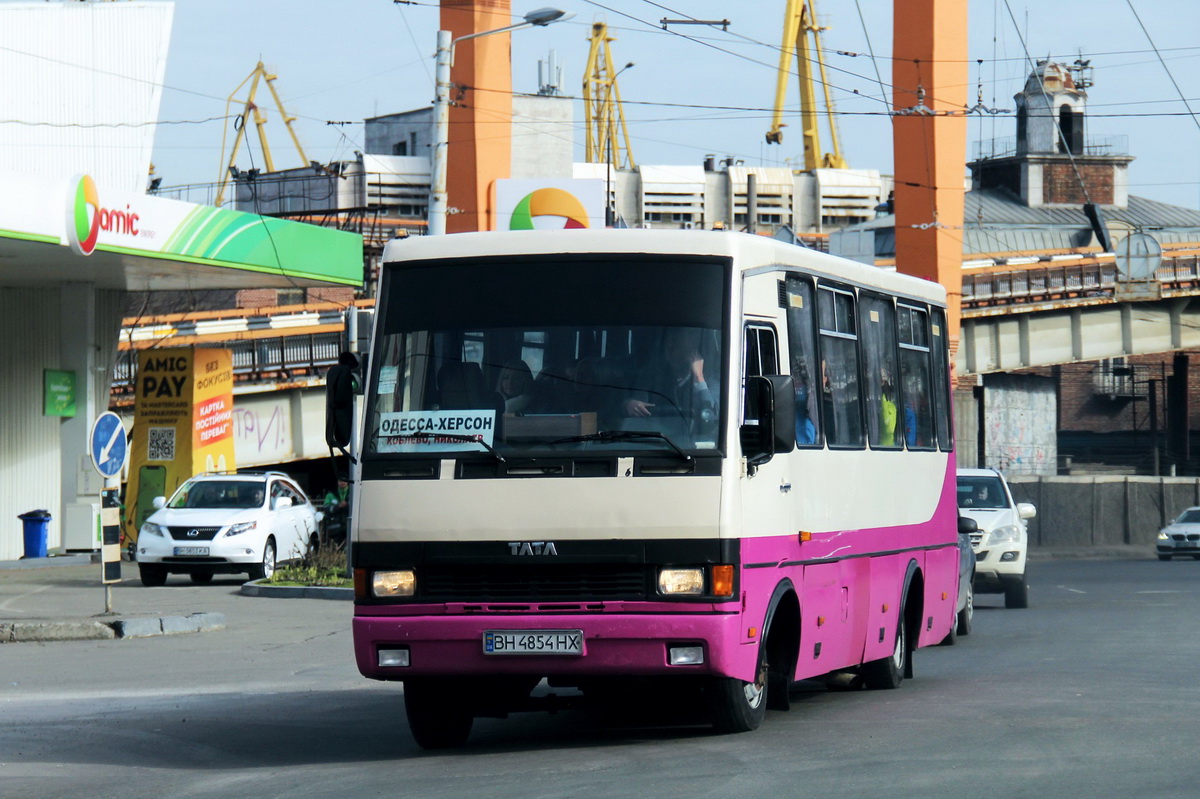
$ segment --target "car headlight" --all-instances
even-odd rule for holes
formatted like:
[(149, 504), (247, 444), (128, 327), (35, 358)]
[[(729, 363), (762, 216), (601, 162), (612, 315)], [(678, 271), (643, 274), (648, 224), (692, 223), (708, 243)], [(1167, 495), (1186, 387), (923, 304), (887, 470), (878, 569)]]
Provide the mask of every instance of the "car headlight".
[(1005, 525), (997, 528), (991, 531), (988, 540), (988, 545), (995, 545), (1010, 542), (1020, 542), (1021, 531), (1019, 527), (1015, 525)]
[(257, 521), (251, 521), (231, 525), (225, 535), (228, 536), (235, 536), (248, 531), (256, 529), (257, 525)]
[(144, 522), (140, 530), (140, 534), (145, 535), (152, 535), (162, 537), (164, 536), (164, 532), (161, 526), (155, 523), (149, 522)]
[(1166, 530), (1163, 530), (1158, 533), (1157, 540), (1169, 540), (1170, 537)]
[(704, 592), (704, 570), (699, 568), (664, 568), (659, 571), (658, 589), (660, 593), (666, 595), (698, 595)]
[(415, 571), (411, 570), (387, 571), (374, 572), (372, 579), (372, 594), (376, 597), (394, 597), (413, 596), (415, 592)]

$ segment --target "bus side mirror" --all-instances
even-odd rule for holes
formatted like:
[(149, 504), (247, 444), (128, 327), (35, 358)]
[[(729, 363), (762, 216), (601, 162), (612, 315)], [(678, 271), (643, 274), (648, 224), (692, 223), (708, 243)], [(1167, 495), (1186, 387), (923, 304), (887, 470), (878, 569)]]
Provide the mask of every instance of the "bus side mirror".
[(757, 419), (748, 419), (740, 431), (743, 453), (752, 467), (767, 463), (775, 454), (790, 452), (795, 446), (795, 415), (793, 378), (787, 375), (751, 376), (746, 382), (747, 405)]
[(356, 377), (354, 370), (358, 363), (356, 356), (349, 352), (339, 355), (339, 362), (328, 370), (326, 377), (326, 443), (332, 449), (344, 449), (349, 445), (352, 433), (352, 426)]
[(978, 533), (978, 526), (976, 521), (972, 518), (963, 516), (958, 516), (958, 532), (962, 534)]

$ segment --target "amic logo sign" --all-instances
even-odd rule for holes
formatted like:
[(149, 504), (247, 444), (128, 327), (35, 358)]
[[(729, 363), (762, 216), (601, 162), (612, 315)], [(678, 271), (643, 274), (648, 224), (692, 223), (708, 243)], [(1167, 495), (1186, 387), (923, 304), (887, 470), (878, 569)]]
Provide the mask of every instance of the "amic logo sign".
[(514, 208), (510, 220), (510, 230), (559, 229), (579, 229), (588, 227), (588, 214), (582, 202), (575, 196), (566, 190), (550, 187), (545, 187), (533, 191), (520, 200)]
[(100, 213), (99, 196), (94, 180), (88, 175), (83, 175), (78, 179), (75, 189), (69, 196), (67, 233), (70, 246), (79, 255), (89, 255), (94, 251), (100, 230)]
[(67, 241), (72, 250), (78, 254), (86, 256), (94, 253), (100, 231), (116, 233), (135, 237), (139, 235), (140, 216), (127, 205), (124, 211), (100, 206), (99, 193), (92, 176), (82, 174), (77, 180), (74, 190), (68, 194), (67, 222)]

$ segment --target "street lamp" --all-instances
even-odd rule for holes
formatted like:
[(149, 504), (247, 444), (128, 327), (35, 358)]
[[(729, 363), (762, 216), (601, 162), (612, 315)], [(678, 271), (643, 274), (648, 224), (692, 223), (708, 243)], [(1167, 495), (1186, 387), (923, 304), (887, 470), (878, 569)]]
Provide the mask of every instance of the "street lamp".
[(615, 201), (612, 195), (612, 186), (613, 176), (612, 171), (615, 155), (613, 143), (616, 133), (611, 105), (611, 95), (617, 79), (623, 72), (635, 66), (635, 62), (629, 62), (617, 72), (607, 82), (604, 107), (606, 115), (605, 133), (606, 155), (606, 175), (605, 196), (606, 226), (610, 228), (614, 226), (616, 216), (614, 207)]
[(439, 30), (437, 35), (436, 68), (436, 94), (434, 104), (434, 139), (431, 170), (431, 189), (428, 210), (427, 233), (431, 235), (443, 235), (446, 229), (448, 160), (447, 156), (449, 133), (448, 125), (451, 82), (450, 77), (455, 45), (461, 41), (536, 26), (541, 27), (569, 19), (575, 15), (558, 9), (546, 7), (526, 13), (521, 23), (466, 35), (452, 39), (449, 31)]

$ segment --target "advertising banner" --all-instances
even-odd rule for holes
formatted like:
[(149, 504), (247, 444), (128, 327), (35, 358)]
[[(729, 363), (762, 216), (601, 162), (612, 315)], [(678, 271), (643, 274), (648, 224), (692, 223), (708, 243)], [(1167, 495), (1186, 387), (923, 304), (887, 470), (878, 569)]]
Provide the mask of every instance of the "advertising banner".
[(596, 179), (539, 180), (535, 179), (504, 179), (496, 181), (497, 230), (520, 230), (601, 229), (605, 228), (604, 182)]
[(185, 480), (198, 473), (235, 470), (232, 352), (222, 349), (173, 348), (141, 351), (139, 355), (135, 387), (135, 407), (124, 523), (125, 541), (134, 542), (141, 525), (154, 511), (153, 501), (156, 496), (170, 496)]

